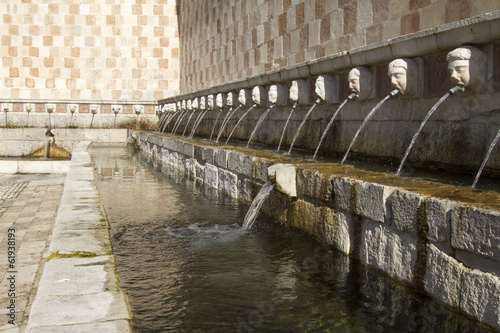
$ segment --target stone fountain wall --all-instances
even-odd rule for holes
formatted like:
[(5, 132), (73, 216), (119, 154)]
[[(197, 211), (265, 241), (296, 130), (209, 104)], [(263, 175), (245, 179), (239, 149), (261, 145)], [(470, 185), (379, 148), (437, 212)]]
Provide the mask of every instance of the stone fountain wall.
[(421, 181), (409, 181), (398, 177), (368, 172), (326, 163), (319, 164), (254, 150), (219, 146), (209, 143), (144, 132), (138, 134), (138, 147), (160, 165), (166, 164), (227, 195), (249, 204), (268, 177), (268, 168), (277, 163), (283, 163), (295, 169), (296, 198), (292, 198), (275, 190), (263, 207), (263, 211), (280, 222), (301, 230), (370, 267), (380, 271), (407, 285), (412, 286), (451, 307), (498, 329), (500, 324), (500, 203), (496, 192), (479, 192), (468, 189)]
[[(261, 86), (267, 91), (272, 84), (283, 84), (289, 89), (293, 80), (307, 80), (311, 88), (308, 104), (300, 103), (294, 113), (284, 138), (283, 147), (286, 151), (299, 124), (316, 98), (314, 92), (314, 82), (319, 75), (332, 75), (337, 83), (332, 92), (334, 98), (333, 103), (323, 103), (316, 108), (302, 130), (294, 147), (305, 150), (305, 154), (312, 154), (328, 121), (341, 102), (349, 95), (347, 77), (350, 70), (357, 66), (368, 66), (372, 71), (375, 79), (371, 96), (364, 101), (356, 100), (347, 103), (324, 140), (319, 154), (325, 157), (343, 155), (360, 124), (372, 108), (392, 90), (387, 73), (388, 65), (393, 59), (409, 57), (419, 64), (419, 79), (417, 93), (411, 96), (399, 95), (389, 99), (379, 110), (361, 133), (352, 150), (353, 155), (365, 158), (399, 163), (414, 134), (430, 108), (452, 87), (446, 56), (451, 50), (466, 44), (474, 44), (488, 56), (481, 91), (468, 90), (452, 95), (439, 107), (425, 127), (408, 159), (406, 166), (435, 167), (475, 174), (500, 126), (500, 24), (500, 10), (465, 20), (373, 44), (300, 64), (271, 71), (162, 100), (161, 105), (222, 93), (234, 92), (237, 97), (240, 90)], [(285, 106), (275, 106), (251, 142), (264, 144), (270, 149), (276, 149), (285, 123), (293, 103), (289, 99)], [(259, 106), (244, 119), (233, 135), (234, 140), (247, 141), (257, 121), (270, 104), (264, 104)], [(210, 136), (218, 111), (227, 113), (229, 106), (206, 114), (197, 132), (200, 136)], [(486, 167), (485, 174), (500, 175), (500, 147), (496, 147)], [(221, 138), (225, 139), (236, 122), (250, 106), (252, 102), (241, 107), (230, 122)], [(177, 131), (181, 133), (186, 122), (187, 116)], [(173, 126), (173, 121), (164, 132), (169, 132)], [(234, 100), (234, 108), (239, 103)]]

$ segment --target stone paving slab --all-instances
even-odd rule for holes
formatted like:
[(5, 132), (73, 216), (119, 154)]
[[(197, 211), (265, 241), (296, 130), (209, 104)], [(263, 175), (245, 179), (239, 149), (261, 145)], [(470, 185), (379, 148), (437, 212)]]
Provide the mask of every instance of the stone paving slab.
[[(56, 213), (62, 193), (64, 181), (64, 175), (39, 175), (35, 174), (25, 175), (14, 174), (12, 175), (0, 174), (0, 213), (0, 236), (0, 296), (0, 332), (25, 332), (29, 313), (46, 260)], [(15, 256), (14, 273), (10, 273), (7, 251), (9, 229), (15, 229)], [(10, 310), (6, 307), (11, 304), (13, 299), (15, 303), (15, 316), (14, 325), (8, 323)], [(12, 274), (15, 278), (15, 295), (9, 296), (11, 287), (10, 278)]]
[[(7, 249), (9, 229), (15, 229), (15, 296), (9, 296), (10, 280), (7, 250), (0, 250), (0, 333), (91, 332), (123, 333), (131, 331), (129, 321), (131, 317), (126, 296), (119, 287), (109, 240), (108, 225), (99, 202), (99, 198), (94, 182), (93, 171), (87, 149), (89, 141), (76, 147), (68, 174), (0, 174), (0, 249)], [(10, 310), (6, 307), (15, 300), (15, 325), (8, 323)]]

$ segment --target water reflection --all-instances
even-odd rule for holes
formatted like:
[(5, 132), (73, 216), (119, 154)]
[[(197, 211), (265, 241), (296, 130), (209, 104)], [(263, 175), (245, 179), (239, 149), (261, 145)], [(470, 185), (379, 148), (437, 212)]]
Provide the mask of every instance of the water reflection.
[(303, 234), (282, 226), (261, 215), (251, 230), (240, 228), (248, 208), (210, 188), (203, 186), (181, 172), (121, 147), (98, 146), (92, 145), (90, 151), (93, 160), (100, 197), (111, 226), (110, 233), (116, 258), (119, 278), (129, 297), (134, 317), (132, 323), (136, 332), (448, 332), (482, 332), (488, 330), (465, 318), (449, 311), (444, 307), (370, 270), (366, 270), (355, 261), (333, 251)]

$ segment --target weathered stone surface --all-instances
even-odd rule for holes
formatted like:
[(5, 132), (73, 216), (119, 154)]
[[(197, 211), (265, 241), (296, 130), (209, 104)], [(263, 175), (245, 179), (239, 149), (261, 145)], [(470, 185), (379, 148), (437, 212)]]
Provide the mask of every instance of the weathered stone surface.
[(204, 177), (205, 169), (204, 165), (200, 164), (196, 159), (195, 162), (195, 178), (199, 180), (203, 181)]
[(433, 242), (450, 244), (451, 220), (451, 213), (452, 209), (456, 208), (457, 203), (431, 197), (426, 200), (425, 205), (426, 216), (428, 227), (428, 239)]
[(500, 213), (477, 208), (459, 207), (452, 212), (452, 245), (453, 247), (489, 257), (500, 262)]
[(393, 191), (394, 189), (387, 186), (371, 183), (356, 181), (356, 203), (357, 213), (367, 218), (381, 223), (385, 222), (387, 207), (386, 208), (387, 199)]
[(69, 331), (73, 333), (101, 332), (114, 333), (119, 333), (132, 332), (128, 320), (115, 320), (106, 322), (72, 325), (50, 326), (35, 327), (30, 329), (28, 333), (65, 333)]
[(435, 246), (431, 244), (427, 246), (427, 270), (424, 279), (424, 290), (428, 293), (439, 300), (451, 306), (458, 307), (460, 299), (461, 280), (464, 270), (464, 266), (456, 260), (440, 250)]
[(217, 149), (214, 153), (214, 160), (215, 164), (217, 167), (221, 167), (226, 169), (228, 166), (228, 155), (230, 151), (228, 150), (221, 149)]
[(252, 168), (254, 157), (246, 155), (241, 153), (235, 152), (230, 152), (228, 156), (227, 164), (227, 168), (231, 171), (237, 173), (250, 177), (252, 176)]
[(332, 188), (332, 184), (330, 179), (326, 179), (324, 175), (321, 172), (313, 170), (297, 169), (297, 188), (299, 196), (304, 196), (323, 201), (328, 202), (331, 195)]
[(224, 193), (236, 199), (238, 199), (238, 186), (237, 188), (238, 182), (237, 175), (231, 172), (221, 169), (219, 169), (218, 174), (218, 189), (219, 189)]
[(353, 185), (355, 181), (351, 179), (345, 177), (335, 176), (332, 181), (333, 183), (333, 190), (334, 200), (338, 208), (347, 211), (351, 211), (357, 207), (351, 207), (352, 189)]
[(479, 320), (488, 324), (499, 330), (500, 328), (500, 279), (492, 274), (482, 272), (478, 270), (471, 270), (473, 271), (464, 273), (462, 284), (462, 291), (461, 296), (460, 309), (471, 315)]
[(353, 240), (353, 228), (352, 215), (349, 213), (341, 211), (337, 211), (335, 215), (332, 210), (333, 220), (329, 219), (325, 220), (325, 235), (327, 243), (331, 245), (338, 250), (347, 255), (351, 254), (351, 247)]
[(276, 170), (276, 190), (290, 197), (297, 197), (296, 169), (293, 165), (286, 165)]
[(274, 163), (274, 162), (267, 159), (259, 158), (258, 158), (253, 161), (253, 164), (252, 177), (265, 183), (268, 179), (268, 170)]
[(312, 235), (320, 238), (324, 238), (325, 232), (325, 223), (324, 221), (326, 212), (321, 206), (315, 205), (309, 202), (299, 199), (294, 203), (293, 208), (293, 212), (292, 219), (290, 224), (293, 226), (305, 231)]
[(413, 277), (413, 270), (416, 260), (417, 239), (406, 233), (401, 233), (369, 220), (365, 220), (363, 224), (362, 235), (362, 241), (360, 255), (360, 260), (367, 265), (381, 270), (398, 280), (410, 283)]
[(211, 164), (207, 163), (205, 165), (204, 182), (208, 185), (212, 187), (217, 189), (218, 187), (218, 168)]
[(389, 206), (391, 207), (392, 217), (392, 222), (396, 229), (403, 232), (407, 232), (416, 235), (418, 227), (418, 209), (422, 203), (425, 197), (416, 193), (400, 189), (396, 189), (388, 198)]

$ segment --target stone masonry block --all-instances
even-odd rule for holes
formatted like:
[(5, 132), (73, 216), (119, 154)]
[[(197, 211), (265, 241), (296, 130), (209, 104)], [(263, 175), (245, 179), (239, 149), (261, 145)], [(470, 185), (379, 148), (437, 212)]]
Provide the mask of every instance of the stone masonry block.
[(425, 197), (416, 193), (400, 189), (396, 189), (389, 197), (388, 201), (391, 208), (393, 224), (397, 230), (410, 233), (416, 236), (418, 229), (418, 209), (422, 203)]
[(222, 191), (224, 193), (232, 197), (233, 198), (238, 199), (238, 180), (237, 175), (231, 172), (227, 171), (228, 170), (219, 169), (218, 176), (218, 189)]
[(426, 214), (428, 226), (428, 239), (433, 242), (442, 243), (448, 244), (450, 239), (451, 219), (451, 215), (452, 209), (456, 208), (457, 203), (431, 197), (426, 200), (425, 205)]
[(215, 166), (211, 164), (207, 163), (206, 165), (205, 163), (204, 183), (216, 189), (218, 188), (218, 168)]
[(369, 220), (365, 220), (363, 224), (362, 233), (362, 241), (360, 255), (360, 261), (371, 267), (379, 269), (392, 277), (404, 282), (411, 283), (413, 276), (413, 270), (415, 265), (417, 254), (417, 239), (409, 234), (401, 233), (396, 230), (391, 229)]
[(375, 221), (378, 222), (384, 223), (387, 213), (386, 205), (387, 199), (394, 190), (393, 188), (373, 183), (361, 182), (356, 182), (356, 208), (358, 214)]
[(323, 201), (328, 202), (331, 195), (332, 187), (332, 183), (330, 179), (326, 179), (322, 173), (318, 171), (314, 170), (297, 169), (297, 189), (300, 196), (304, 196)]
[(215, 149), (210, 147), (202, 147), (202, 161), (203, 159), (204, 163), (208, 163), (213, 164), (214, 162), (214, 153)]
[(229, 152), (228, 150), (220, 149), (216, 149), (214, 153), (214, 160), (215, 164), (217, 167), (221, 167), (225, 169), (228, 167), (228, 156)]
[(452, 211), (452, 236), (451, 241), (453, 247), (473, 253), (482, 255), (500, 262), (500, 213), (477, 208), (460, 207)]
[(190, 143), (183, 143), (183, 150), (179, 152), (181, 152), (188, 157), (192, 158), (193, 156), (194, 158), (194, 145)]
[(252, 178), (254, 178), (263, 182), (266, 182), (268, 179), (268, 168), (273, 165), (274, 162), (271, 161), (266, 159), (258, 158), (253, 161), (253, 167)]
[(230, 171), (250, 177), (252, 176), (252, 168), (254, 157), (246, 155), (241, 153), (235, 152), (230, 152), (228, 156), (227, 166)]
[(331, 245), (338, 250), (347, 255), (351, 254), (351, 248), (353, 244), (353, 225), (352, 216), (350, 213), (339, 211), (333, 216), (333, 221), (327, 220), (325, 224), (325, 231), (327, 243)]
[(195, 178), (201, 181), (203, 181), (204, 180), (205, 166), (201, 164), (195, 159), (194, 158), (195, 170)]
[(355, 181), (350, 178), (335, 176), (332, 181), (333, 185), (333, 192), (335, 203), (339, 209), (347, 211), (351, 211), (352, 207), (351, 206), (351, 198), (352, 188)]
[(424, 288), (427, 293), (448, 305), (458, 307), (460, 299), (461, 278), (464, 271), (464, 266), (456, 260), (440, 250), (435, 246), (431, 244), (427, 246), (427, 270), (424, 279)]
[(466, 272), (463, 277), (460, 309), (481, 321), (497, 329), (500, 329), (500, 279), (496, 276), (492, 274), (482, 272), (478, 270), (473, 270), (470, 272)]

